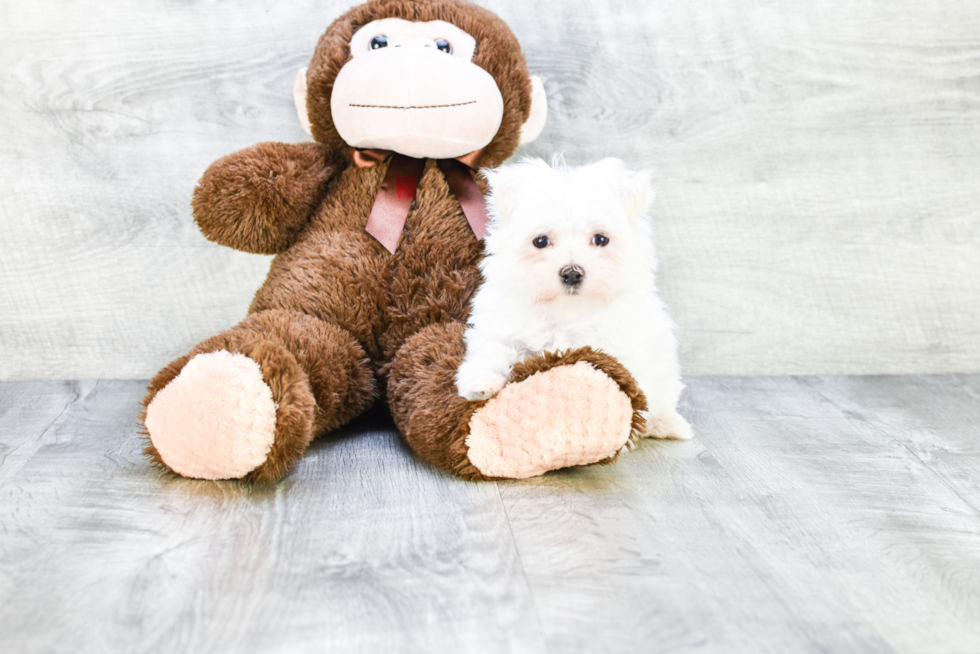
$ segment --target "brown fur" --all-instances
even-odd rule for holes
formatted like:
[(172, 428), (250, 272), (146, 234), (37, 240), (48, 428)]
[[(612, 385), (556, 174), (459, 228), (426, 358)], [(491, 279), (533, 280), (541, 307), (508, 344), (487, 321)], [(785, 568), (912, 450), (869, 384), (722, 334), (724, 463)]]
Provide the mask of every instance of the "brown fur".
[(208, 239), (239, 250), (259, 254), (276, 254), (288, 248), (300, 230), (305, 226), (317, 200), (321, 197), (338, 163), (331, 158), (329, 149), (317, 144), (288, 145), (277, 143), (262, 143), (220, 159), (208, 169), (195, 190), (192, 203), (195, 218), (201, 230)]
[[(472, 415), (485, 405), (487, 400), (467, 402), (456, 393), (455, 374), (465, 355), (463, 336), (466, 326), (458, 322), (431, 326), (414, 335), (399, 352), (392, 365), (388, 391), (389, 402), (396, 424), (414, 451), (422, 458), (465, 479), (474, 480), (495, 479), (483, 475), (468, 459), (466, 442)], [(525, 359), (513, 368), (511, 383), (518, 383), (539, 372), (544, 372), (558, 366), (569, 365), (584, 361), (607, 374), (630, 399), (633, 410), (633, 432), (630, 438), (632, 443), (643, 420), (639, 412), (647, 408), (646, 398), (628, 371), (613, 357), (586, 347), (565, 353), (550, 353)], [(597, 463), (605, 464), (614, 462), (618, 454)]]
[[(277, 407), (275, 442), (266, 462), (245, 478), (250, 481), (274, 481), (280, 479), (301, 456), (314, 435), (336, 428), (370, 407), (377, 395), (377, 389), (368, 360), (362, 348), (338, 328), (305, 315), (282, 311), (267, 311), (251, 315), (234, 328), (203, 341), (190, 352), (165, 368), (152, 379), (144, 403), (144, 411), (158, 391), (167, 385), (194, 355), (221, 350), (248, 355), (261, 366), (265, 383), (270, 387)], [(150, 443), (145, 451), (159, 465), (165, 467), (156, 450)]]
[(484, 405), (486, 401), (469, 402), (458, 395), (455, 384), (455, 374), (465, 354), (463, 339), (465, 327), (460, 321), (429, 326), (412, 336), (399, 352), (392, 364), (388, 387), (388, 400), (395, 423), (415, 452), (422, 458), (465, 479), (480, 480), (485, 478), (469, 461), (465, 441), (469, 431), (469, 421), (475, 411)]
[[(364, 229), (387, 165), (354, 168), (351, 148), (342, 142), (331, 121), (330, 95), (336, 74), (349, 58), (348, 41), (358, 27), (378, 18), (395, 16), (415, 20), (449, 20), (475, 37), (478, 44), (474, 62), (494, 75), (504, 99), (505, 114), (499, 132), (485, 150), (483, 165), (497, 166), (513, 153), (530, 109), (531, 84), (520, 46), (508, 27), (492, 13), (462, 0), (372, 0), (340, 17), (321, 37), (308, 73), (308, 108), (317, 144), (261, 144), (216, 161), (206, 172), (194, 196), (194, 216), (207, 238), (245, 251), (277, 254), (266, 280), (251, 305), (248, 318), (233, 329), (207, 340), (163, 369), (151, 382), (144, 406), (174, 377), (194, 354), (222, 349), (246, 354), (258, 363), (278, 405), (275, 444), (267, 462), (245, 477), (255, 481), (276, 481), (297, 461), (312, 438), (340, 426), (369, 407), (388, 384), (387, 397), (397, 424), (419, 456), (466, 479), (482, 478), (466, 457), (465, 441), (470, 417), (483, 403), (468, 403), (456, 395), (454, 376), (462, 357), (462, 333), (471, 298), (481, 280), (477, 264), (483, 252), (435, 161), (428, 161), (397, 251), (393, 256)], [(525, 371), (586, 359), (612, 376), (633, 399), (639, 392), (629, 375), (609, 357), (586, 351), (557, 359), (544, 358), (523, 364)], [(163, 466), (151, 443), (146, 452)]]

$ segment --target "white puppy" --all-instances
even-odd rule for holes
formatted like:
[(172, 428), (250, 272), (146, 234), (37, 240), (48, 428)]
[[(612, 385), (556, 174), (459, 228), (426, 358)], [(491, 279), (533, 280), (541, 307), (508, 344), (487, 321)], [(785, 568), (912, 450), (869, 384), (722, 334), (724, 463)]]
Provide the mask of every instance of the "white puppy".
[(485, 244), (486, 256), (481, 264), (484, 282), (473, 298), (470, 325), (465, 334), (466, 355), (456, 377), (459, 394), (466, 399), (490, 398), (507, 383), (512, 365), (530, 355), (589, 346), (612, 355), (628, 369), (647, 398), (648, 408), (643, 436), (683, 439), (692, 437), (690, 425), (675, 411), (682, 389), (673, 326), (655, 288), (656, 261), (648, 212), (653, 196), (648, 173), (630, 173), (618, 159), (607, 159), (584, 167), (570, 168), (557, 156), (552, 167), (540, 159), (527, 159), (517, 164), (484, 171), (492, 191), (487, 203), (491, 221)]

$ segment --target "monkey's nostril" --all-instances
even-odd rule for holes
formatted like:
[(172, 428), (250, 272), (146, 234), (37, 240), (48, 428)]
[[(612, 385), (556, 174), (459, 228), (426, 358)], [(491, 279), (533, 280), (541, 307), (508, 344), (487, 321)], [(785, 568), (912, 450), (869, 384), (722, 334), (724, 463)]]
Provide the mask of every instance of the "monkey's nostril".
[(561, 269), (559, 274), (564, 284), (573, 287), (581, 283), (581, 282), (584, 277), (584, 270), (578, 266), (572, 265), (568, 265)]

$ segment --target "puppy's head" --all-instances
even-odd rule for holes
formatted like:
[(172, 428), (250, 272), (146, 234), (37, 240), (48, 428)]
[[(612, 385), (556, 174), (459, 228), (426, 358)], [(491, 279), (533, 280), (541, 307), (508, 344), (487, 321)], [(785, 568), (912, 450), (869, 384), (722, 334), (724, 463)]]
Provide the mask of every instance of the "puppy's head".
[(584, 167), (570, 168), (557, 157), (551, 166), (539, 159), (527, 159), (517, 164), (485, 171), (491, 190), (488, 205), (491, 221), (483, 269), (488, 283), (504, 284), (509, 292), (525, 295), (535, 304), (546, 304), (558, 309), (584, 308), (594, 304), (608, 304), (643, 275), (649, 275), (654, 265), (651, 237), (645, 214), (653, 196), (648, 172), (634, 173), (627, 170), (621, 161), (609, 158)]

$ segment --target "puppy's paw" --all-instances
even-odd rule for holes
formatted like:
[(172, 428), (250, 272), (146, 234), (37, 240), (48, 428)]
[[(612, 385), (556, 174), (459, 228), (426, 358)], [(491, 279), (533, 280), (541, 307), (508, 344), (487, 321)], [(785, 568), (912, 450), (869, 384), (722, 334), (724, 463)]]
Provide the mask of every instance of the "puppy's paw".
[(640, 436), (651, 438), (678, 440), (689, 440), (695, 435), (690, 425), (675, 409), (660, 410), (656, 415), (645, 411), (641, 413), (646, 422), (640, 430)]
[(457, 373), (457, 387), (459, 395), (467, 400), (481, 400), (488, 399), (501, 390), (508, 380), (506, 376), (493, 371), (477, 369), (464, 363)]

